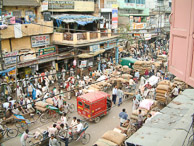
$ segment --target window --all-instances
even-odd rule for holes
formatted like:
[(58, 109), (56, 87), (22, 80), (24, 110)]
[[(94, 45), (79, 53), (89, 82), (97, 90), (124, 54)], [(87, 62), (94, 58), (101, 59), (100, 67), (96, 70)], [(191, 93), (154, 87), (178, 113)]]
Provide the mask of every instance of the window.
[(34, 15), (34, 12), (30, 10), (29, 10), (25, 12), (26, 17), (27, 16)]
[(79, 101), (78, 103), (81, 107), (83, 105), (82, 102)]
[(136, 4), (145, 4), (145, 0), (136, 0)]
[(135, 3), (135, 0), (125, 0), (125, 3)]
[(87, 104), (85, 104), (85, 108), (88, 109), (90, 109), (90, 106)]
[(13, 16), (18, 17), (18, 18), (21, 17), (21, 11), (13, 11)]

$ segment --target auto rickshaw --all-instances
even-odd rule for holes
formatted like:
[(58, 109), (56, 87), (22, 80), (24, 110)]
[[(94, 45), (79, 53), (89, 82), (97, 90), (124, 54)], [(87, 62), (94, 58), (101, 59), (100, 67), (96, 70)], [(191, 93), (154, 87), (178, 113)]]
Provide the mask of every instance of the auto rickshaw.
[(110, 110), (112, 106), (112, 103), (110, 99), (110, 95), (104, 92), (100, 91), (94, 91), (96, 92), (92, 92), (79, 96), (77, 99), (77, 111), (79, 115), (83, 117), (87, 120), (91, 121), (95, 121), (97, 123), (99, 122), (101, 117), (105, 115), (107, 115)]

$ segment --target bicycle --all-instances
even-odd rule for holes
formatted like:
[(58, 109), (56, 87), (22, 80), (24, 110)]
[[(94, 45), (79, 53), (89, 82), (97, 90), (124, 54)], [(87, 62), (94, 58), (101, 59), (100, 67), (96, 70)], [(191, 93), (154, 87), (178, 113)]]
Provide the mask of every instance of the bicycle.
[(46, 117), (45, 113), (40, 113), (38, 110), (37, 115), (38, 113), (38, 117), (39, 118), (35, 119), (34, 114), (30, 114), (30, 121), (29, 119), (25, 119), (22, 115), (18, 115), (14, 114), (14, 118), (16, 122), (15, 121), (15, 125), (20, 133), (24, 133), (22, 132), (25, 131), (27, 128), (28, 130), (28, 125), (36, 123), (40, 118), (40, 122), (43, 123), (45, 123), (47, 121), (47, 117)]
[(13, 129), (9, 128), (5, 125), (0, 124), (0, 131), (1, 137), (5, 137), (3, 136), (7, 135), (7, 137), (12, 138), (16, 137), (18, 135), (18, 131), (15, 129)]

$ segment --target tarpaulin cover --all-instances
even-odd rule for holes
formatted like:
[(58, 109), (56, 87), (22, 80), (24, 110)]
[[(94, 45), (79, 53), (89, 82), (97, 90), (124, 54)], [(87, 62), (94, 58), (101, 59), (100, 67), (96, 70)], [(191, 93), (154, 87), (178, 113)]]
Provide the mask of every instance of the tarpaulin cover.
[(58, 27), (60, 26), (62, 22), (67, 23), (78, 23), (76, 24), (81, 25), (83, 26), (98, 20), (102, 20), (104, 18), (98, 17), (97, 17), (90, 15), (70, 15), (65, 14), (61, 15), (56, 15), (51, 17), (54, 19), (55, 19)]
[(100, 50), (93, 53), (83, 53), (79, 55), (78, 54), (78, 58), (90, 58), (98, 55), (105, 52), (105, 50), (103, 49)]
[(15, 69), (17, 67), (13, 67), (2, 71), (0, 71), (0, 75), (3, 75), (4, 77), (5, 73), (7, 73)]

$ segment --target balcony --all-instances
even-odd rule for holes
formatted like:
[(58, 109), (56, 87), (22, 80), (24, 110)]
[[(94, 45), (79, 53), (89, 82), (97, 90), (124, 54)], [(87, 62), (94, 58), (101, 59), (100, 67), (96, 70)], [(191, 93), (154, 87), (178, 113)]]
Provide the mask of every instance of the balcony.
[(54, 45), (55, 44), (62, 45), (74, 46), (77, 45), (81, 45), (85, 44), (98, 42), (102, 41), (107, 40), (118, 37), (118, 34), (115, 34), (117, 31), (109, 29), (108, 30), (104, 30), (93, 32), (74, 33), (67, 33), (69, 32), (64, 33), (54, 32), (53, 36), (52, 36)]
[[(21, 28), (22, 34), (23, 37), (27, 36), (38, 35), (45, 34), (49, 34), (53, 33), (53, 22), (51, 21), (47, 22), (44, 22), (36, 24), (21, 24)], [(0, 31), (1, 33), (1, 38), (4, 39), (15, 38), (14, 29), (14, 25), (9, 25), (7, 29), (3, 30)], [(44, 27), (47, 26), (49, 27)]]

